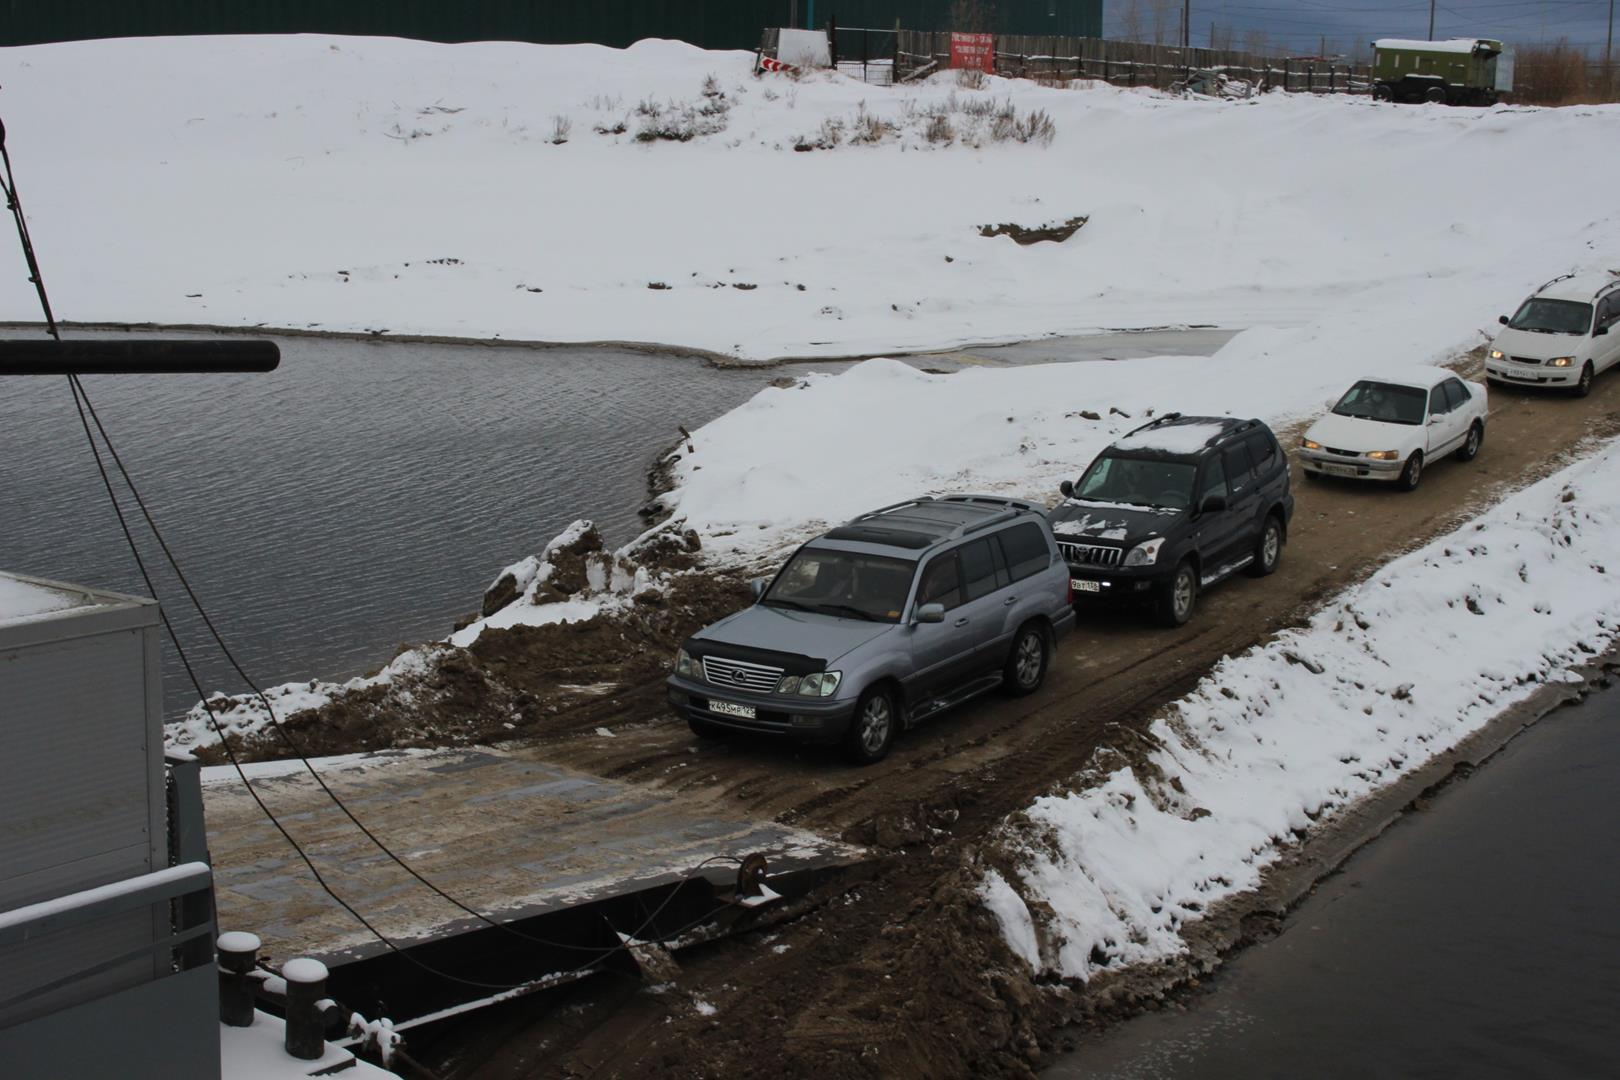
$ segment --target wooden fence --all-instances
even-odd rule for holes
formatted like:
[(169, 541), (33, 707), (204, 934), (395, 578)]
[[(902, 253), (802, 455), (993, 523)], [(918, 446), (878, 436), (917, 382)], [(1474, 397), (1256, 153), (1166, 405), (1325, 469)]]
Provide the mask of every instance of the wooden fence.
[[(1324, 59), (1268, 57), (1244, 52), (1126, 42), (1092, 38), (1020, 35), (996, 35), (994, 68), (997, 75), (1055, 82), (1077, 79), (1098, 80), (1121, 86), (1148, 86), (1167, 90), (1184, 84), (1199, 72), (1217, 71), (1248, 82), (1258, 89), (1279, 88), (1299, 92), (1332, 93), (1368, 93), (1371, 87), (1370, 66), (1339, 63)], [(950, 32), (900, 30), (896, 62), (896, 80), (903, 80), (950, 67)]]

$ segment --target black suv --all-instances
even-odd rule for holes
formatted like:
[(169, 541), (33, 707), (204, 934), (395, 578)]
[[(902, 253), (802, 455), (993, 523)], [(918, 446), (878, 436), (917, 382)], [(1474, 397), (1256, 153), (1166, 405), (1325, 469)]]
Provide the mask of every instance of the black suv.
[(1294, 506), (1287, 459), (1270, 429), (1258, 419), (1191, 417), (1172, 412), (1130, 432), (1098, 455), (1077, 483), (1062, 482), (1064, 501), (1050, 512), (1051, 527), (1070, 570), (1075, 598), (1119, 596), (1151, 600), (1163, 622), (1176, 627), (1190, 619), (1200, 591), (1243, 568), (1255, 577), (1271, 573), (1278, 564)]

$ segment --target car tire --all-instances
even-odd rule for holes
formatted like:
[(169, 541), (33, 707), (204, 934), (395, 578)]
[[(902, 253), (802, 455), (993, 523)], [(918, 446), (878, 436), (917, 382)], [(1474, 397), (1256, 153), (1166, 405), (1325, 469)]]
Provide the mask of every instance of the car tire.
[(881, 685), (869, 689), (859, 698), (844, 744), (845, 755), (853, 762), (863, 765), (873, 764), (886, 756), (892, 744), (899, 721), (895, 698), (892, 692)]
[(1267, 576), (1274, 572), (1280, 562), (1284, 537), (1282, 524), (1277, 514), (1273, 513), (1268, 515), (1253, 553), (1253, 558), (1248, 568), (1248, 575), (1255, 578)]
[(729, 731), (722, 726), (709, 721), (689, 716), (688, 723), (693, 734), (703, 739), (716, 740), (725, 738)]
[(1571, 391), (1572, 395), (1578, 398), (1584, 398), (1590, 394), (1595, 373), (1592, 363), (1588, 361), (1583, 367), (1578, 381)]
[(1389, 85), (1382, 83), (1376, 83), (1373, 88), (1371, 97), (1375, 101), (1393, 101), (1393, 89)]
[(1012, 696), (1023, 696), (1036, 692), (1043, 684), (1049, 663), (1051, 650), (1046, 633), (1040, 624), (1032, 622), (1021, 627), (1015, 635), (1003, 671), (1003, 686)]
[(1196, 607), (1199, 588), (1198, 574), (1191, 559), (1184, 559), (1163, 587), (1158, 604), (1159, 622), (1170, 627), (1181, 627), (1189, 621)]
[(1484, 438), (1484, 425), (1477, 419), (1471, 426), (1464, 444), (1458, 451), (1456, 456), (1461, 461), (1466, 462), (1474, 460), (1479, 454)]
[(1414, 451), (1399, 475), (1397, 485), (1400, 490), (1409, 492), (1415, 490), (1421, 481), (1424, 463), (1422, 451)]
[(1444, 104), (1447, 98), (1446, 89), (1436, 86), (1431, 86), (1424, 93), (1424, 99), (1426, 103)]

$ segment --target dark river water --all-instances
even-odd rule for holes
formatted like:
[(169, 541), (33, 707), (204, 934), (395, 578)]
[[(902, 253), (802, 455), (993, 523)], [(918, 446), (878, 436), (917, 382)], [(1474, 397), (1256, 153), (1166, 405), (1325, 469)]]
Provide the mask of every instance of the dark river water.
[[(538, 350), (281, 338), (281, 369), (262, 375), (84, 377), (89, 394), (194, 586), (247, 670), (263, 683), (358, 674), (386, 662), (396, 644), (443, 637), (456, 616), (474, 609), (499, 568), (535, 551), (576, 517), (592, 517), (612, 544), (637, 535), (649, 464), (678, 438), (677, 425), (696, 427), (746, 400), (781, 371), (716, 371), (695, 360), (598, 349)], [(18, 377), (0, 380), (0, 569), (120, 591), (145, 593), (101, 485), (63, 377)], [(169, 576), (162, 575), (158, 590), (202, 671), (205, 689), (238, 690)], [(165, 644), (165, 709), (171, 717), (195, 701), (173, 653)]]
[(1620, 1076), (1620, 826), (1615, 791), (1620, 788), (1620, 689), (1609, 689), (1547, 717), (1464, 782), (1452, 784), (1422, 812), (1412, 813), (1352, 859), (1288, 917), (1280, 937), (1242, 953), (1181, 1011), (1165, 1011), (1136, 1018), (1056, 1063), (1045, 1075), (1063, 1080), (1082, 1078), (1503, 1077), (1590, 1078)]

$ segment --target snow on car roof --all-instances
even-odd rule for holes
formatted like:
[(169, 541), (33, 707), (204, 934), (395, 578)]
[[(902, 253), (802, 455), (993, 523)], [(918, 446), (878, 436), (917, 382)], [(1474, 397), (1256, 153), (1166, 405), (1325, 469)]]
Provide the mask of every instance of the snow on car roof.
[(1467, 54), (1471, 53), (1480, 39), (1451, 39), (1439, 41), (1385, 38), (1372, 42), (1376, 49), (1402, 49), (1435, 52)]
[(1115, 442), (1111, 449), (1122, 450), (1143, 450), (1174, 454), (1191, 454), (1200, 450), (1231, 427), (1231, 421), (1209, 420), (1186, 422), (1168, 422), (1136, 431)]
[(1590, 302), (1596, 293), (1601, 289), (1620, 280), (1620, 276), (1601, 271), (1590, 271), (1575, 274), (1570, 277), (1552, 282), (1534, 295), (1550, 299), (1564, 299), (1580, 302)]

